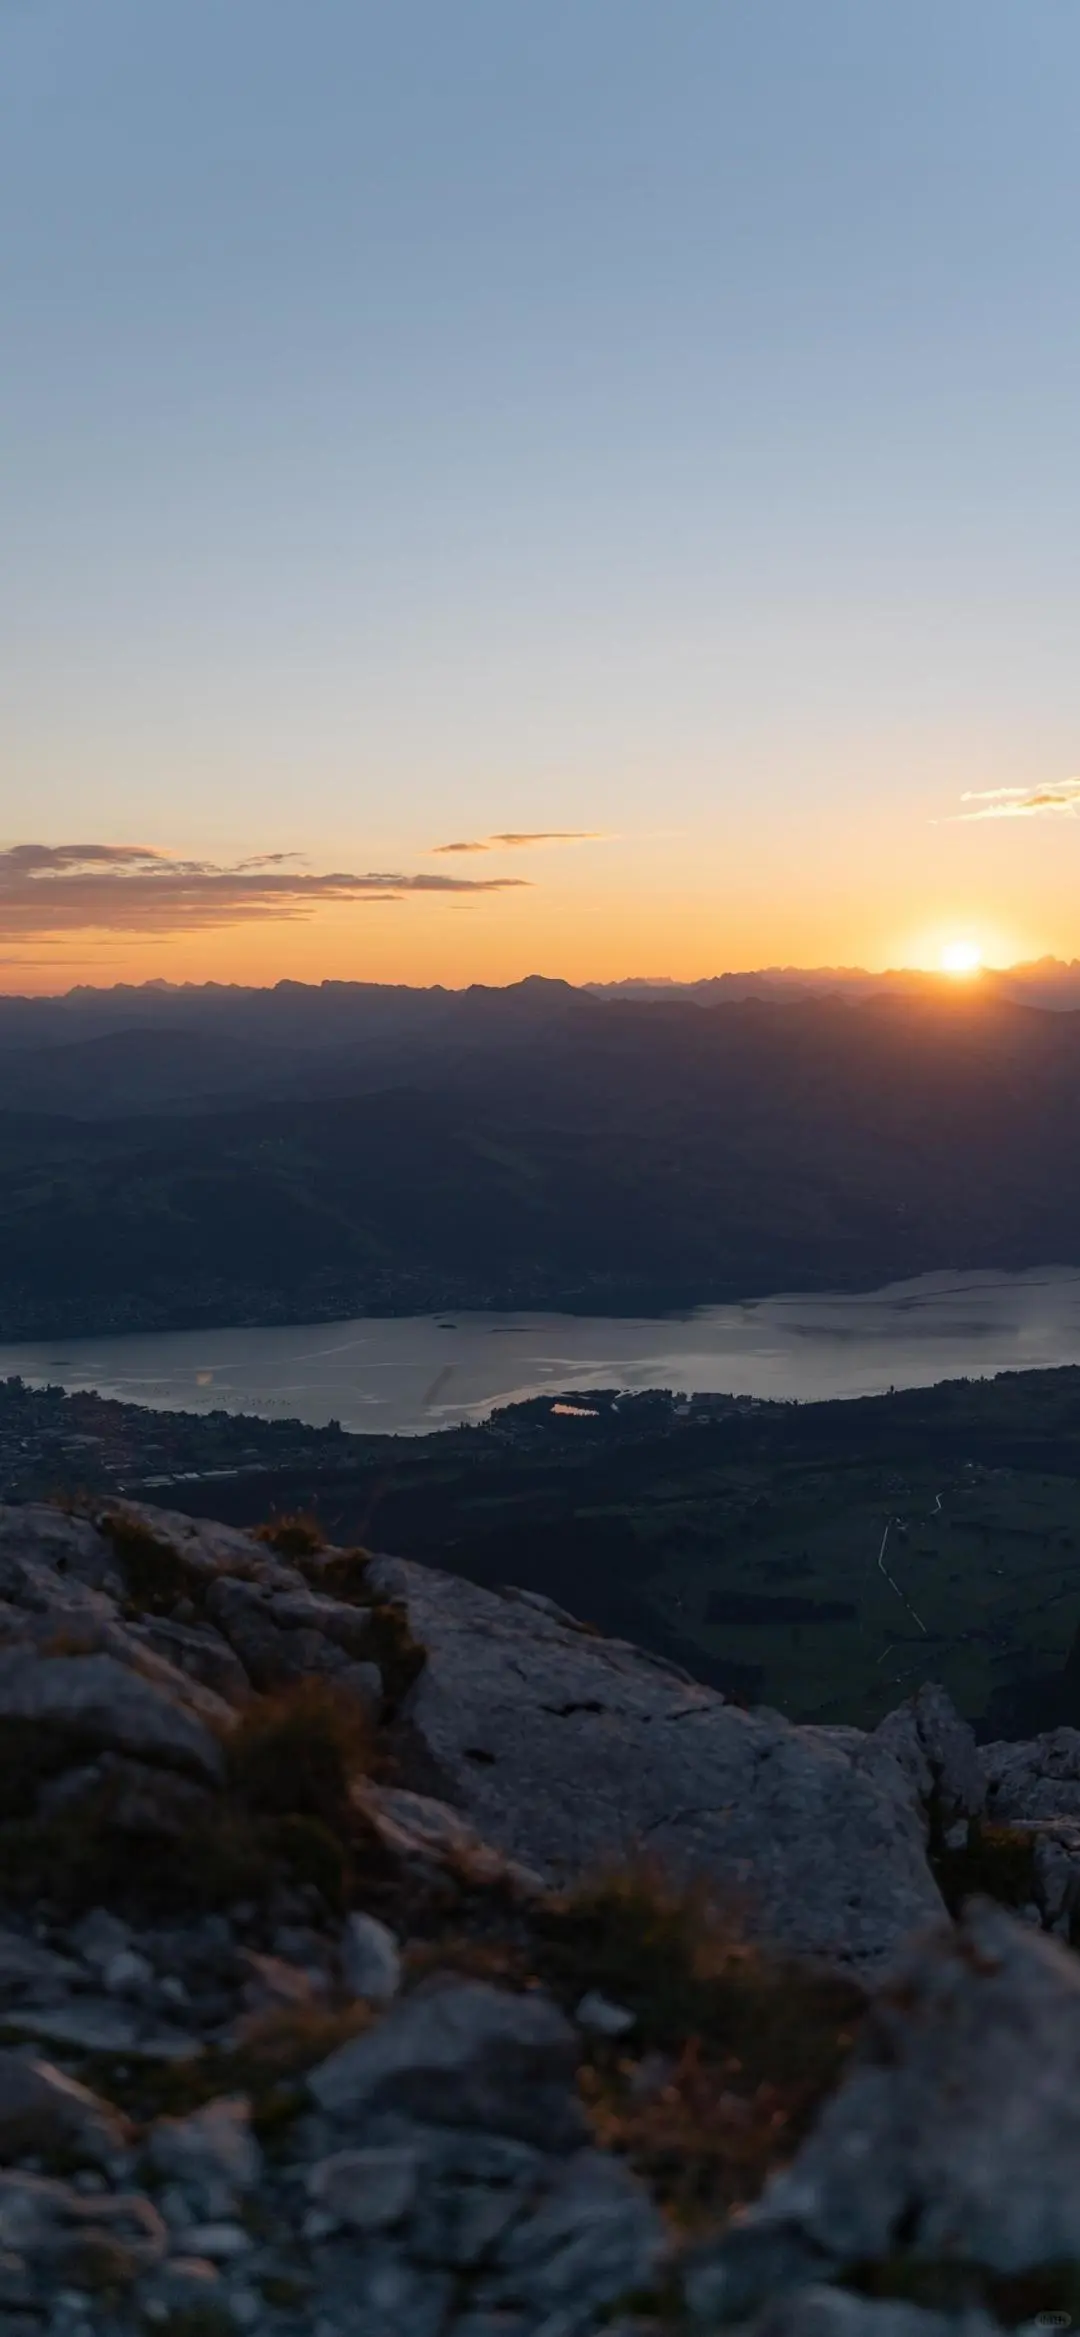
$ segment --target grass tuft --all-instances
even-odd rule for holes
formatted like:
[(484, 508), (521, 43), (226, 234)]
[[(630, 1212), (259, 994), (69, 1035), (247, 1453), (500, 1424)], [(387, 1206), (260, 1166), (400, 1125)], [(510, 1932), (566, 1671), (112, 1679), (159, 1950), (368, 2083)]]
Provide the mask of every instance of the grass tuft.
[(353, 1778), (370, 1771), (375, 1754), (371, 1724), (357, 1702), (335, 1690), (331, 1679), (315, 1676), (274, 1695), (251, 1702), (225, 1742), (231, 1793), (253, 1816), (311, 1818), (342, 1833), (348, 1830), (351, 1816), (350, 1787)]
[(278, 1554), (287, 1558), (300, 1559), (313, 1556), (325, 1547), (325, 1538), (318, 1520), (312, 1514), (296, 1512), (274, 1516), (254, 1530), (254, 1538), (270, 1547)]
[(204, 1587), (201, 1578), (185, 1564), (173, 1546), (155, 1535), (143, 1522), (120, 1511), (109, 1511), (96, 1517), (97, 1529), (112, 1542), (131, 1607), (141, 1613), (167, 1616), (180, 1599), (194, 1594), (200, 1598)]
[(368, 1574), (371, 1554), (362, 1548), (335, 1551), (318, 1559), (317, 1563), (305, 1565), (301, 1556), (300, 1565), (313, 1587), (343, 1603), (367, 1606), (373, 1604)]
[(350, 1783), (373, 1764), (375, 1738), (362, 1710), (324, 1678), (313, 1678), (275, 1696), (252, 1701), (225, 1740), (226, 1786), (191, 1827), (137, 1836), (112, 1821), (116, 1786), (107, 1778), (69, 1810), (42, 1817), (35, 1814), (36, 1793), (49, 1775), (72, 1762), (74, 1749), (17, 1724), (0, 1725), (0, 1855), (7, 1892), (22, 1901), (46, 1897), (67, 1915), (97, 1904), (157, 1914), (227, 1907), (239, 1900), (265, 1901), (281, 1879), (314, 1886), (332, 1911), (347, 1905), (353, 1865), (379, 1859), (369, 1826), (350, 1801)]
[(866, 1999), (857, 1985), (771, 1953), (742, 1936), (735, 1914), (718, 1906), (703, 1883), (680, 1884), (649, 1865), (635, 1864), (579, 1885), (539, 1914), (539, 1972), (571, 2008), (587, 1989), (597, 1989), (635, 2014), (635, 2030), (621, 2043), (592, 2045), (580, 2081), (598, 2141), (627, 2156), (682, 2226), (691, 2229), (758, 2195), (768, 2174), (790, 2157), (823, 2099), (836, 2085), (854, 2041)]
[(370, 1606), (370, 1652), (372, 1660), (378, 1664), (382, 1677), (388, 1714), (392, 1716), (398, 1709), (426, 1663), (426, 1649), (413, 1637), (405, 1605), (396, 1601), (381, 1601)]

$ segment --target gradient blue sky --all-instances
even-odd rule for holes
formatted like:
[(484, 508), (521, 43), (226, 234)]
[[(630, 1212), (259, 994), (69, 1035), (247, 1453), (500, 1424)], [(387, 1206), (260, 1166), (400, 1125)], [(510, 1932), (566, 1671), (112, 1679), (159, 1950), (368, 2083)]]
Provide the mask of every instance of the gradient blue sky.
[[(219, 0), (0, 0), (0, 631), (0, 844), (140, 843), (220, 875), (98, 868), (93, 892), (18, 862), (0, 886), (0, 987), (55, 987), (86, 976), (342, 974), (414, 980), (712, 972), (731, 965), (932, 960), (942, 941), (971, 933), (991, 957), (1080, 952), (1080, 826), (1065, 784), (1080, 771), (1080, 0)], [(235, 863), (278, 851), (304, 854), (306, 870), (528, 880), (509, 889), (378, 898), (262, 895)], [(433, 847), (505, 832), (584, 829), (606, 839), (439, 857)], [(1023, 818), (956, 819), (1046, 787), (1062, 799)], [(966, 793), (1024, 791), (973, 807)]]

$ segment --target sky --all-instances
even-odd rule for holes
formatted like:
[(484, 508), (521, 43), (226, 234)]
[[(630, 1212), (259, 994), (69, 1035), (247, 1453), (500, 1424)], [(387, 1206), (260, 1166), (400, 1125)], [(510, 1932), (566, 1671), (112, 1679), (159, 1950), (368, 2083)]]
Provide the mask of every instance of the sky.
[(454, 0), (0, 0), (0, 988), (38, 991), (119, 979), (482, 981), (703, 974), (773, 964), (936, 964), (946, 948), (1008, 960), (1080, 953), (1080, 139), (1080, 0)]

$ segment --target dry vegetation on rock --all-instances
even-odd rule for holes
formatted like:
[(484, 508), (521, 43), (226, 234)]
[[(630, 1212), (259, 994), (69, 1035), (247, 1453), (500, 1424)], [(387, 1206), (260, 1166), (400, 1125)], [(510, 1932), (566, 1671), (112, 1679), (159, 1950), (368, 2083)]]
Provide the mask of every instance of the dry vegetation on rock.
[[(0, 1510), (0, 2337), (180, 2337), (197, 2330), (271, 2337), (595, 2337), (761, 2323), (760, 2337), (965, 2337), (961, 2312), (978, 2306), (985, 2337), (1038, 2311), (1075, 2309), (1080, 2243), (1080, 1969), (1067, 1946), (1080, 1885), (1073, 1820), (1026, 1814), (1080, 1771), (1069, 1736), (981, 1755), (941, 1691), (924, 1689), (871, 1736), (790, 1729), (774, 1715), (744, 1714), (650, 1659), (577, 1631), (555, 1613), (319, 1544), (303, 1518), (277, 1519), (257, 1538), (125, 1506), (98, 1517)], [(590, 1780), (635, 1808), (699, 1775), (745, 1797), (734, 1851), (711, 1805), (680, 1862), (677, 1805), (663, 1850), (595, 1856), (580, 1827), (577, 1871), (560, 1872)], [(881, 1976), (914, 1905), (938, 1914), (898, 1981)], [(834, 1926), (834, 1954), (800, 1955), (810, 1891), (815, 1939)], [(932, 2329), (894, 2317), (903, 2299), (946, 2314)]]

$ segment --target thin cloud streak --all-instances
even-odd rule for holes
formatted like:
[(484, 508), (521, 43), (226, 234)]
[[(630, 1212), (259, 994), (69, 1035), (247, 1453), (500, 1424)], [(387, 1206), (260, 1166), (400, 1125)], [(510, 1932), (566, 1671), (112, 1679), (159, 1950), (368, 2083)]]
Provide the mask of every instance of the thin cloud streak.
[(523, 849), (554, 843), (569, 843), (610, 840), (603, 831), (543, 831), (539, 832), (500, 832), (481, 839), (455, 841), (432, 848), (434, 855), (480, 853), (500, 848)]
[(991, 820), (1072, 817), (1080, 813), (1080, 777), (1031, 788), (1003, 788), (980, 791), (966, 791), (961, 802), (977, 804), (980, 808), (954, 815), (957, 821), (968, 822)]
[(300, 856), (289, 854), (262, 855), (230, 866), (178, 857), (141, 844), (89, 844), (51, 845), (23, 844), (0, 851), (0, 939), (10, 941), (92, 931), (162, 934), (259, 922), (306, 919), (323, 905), (360, 905), (399, 901), (415, 894), (477, 895), (521, 887), (527, 880), (508, 878), (470, 879), (432, 874), (338, 871), (314, 874), (286, 865)]

